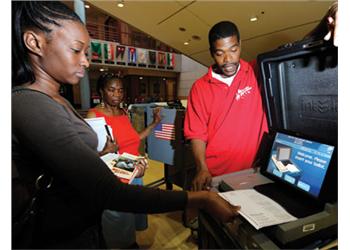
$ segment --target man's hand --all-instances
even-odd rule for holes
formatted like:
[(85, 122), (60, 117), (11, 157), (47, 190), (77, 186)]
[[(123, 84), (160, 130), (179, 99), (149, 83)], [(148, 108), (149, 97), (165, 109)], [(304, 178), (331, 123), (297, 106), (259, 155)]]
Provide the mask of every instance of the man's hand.
[(212, 178), (211, 174), (206, 170), (200, 170), (195, 177), (192, 183), (192, 190), (194, 191), (209, 190), (211, 186)]

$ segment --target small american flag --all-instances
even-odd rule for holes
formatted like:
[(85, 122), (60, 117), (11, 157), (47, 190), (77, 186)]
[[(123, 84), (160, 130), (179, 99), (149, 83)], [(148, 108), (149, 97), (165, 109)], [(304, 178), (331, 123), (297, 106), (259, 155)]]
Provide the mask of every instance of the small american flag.
[(154, 131), (155, 137), (160, 139), (169, 140), (175, 140), (175, 128), (174, 124), (170, 124), (160, 123), (155, 127)]

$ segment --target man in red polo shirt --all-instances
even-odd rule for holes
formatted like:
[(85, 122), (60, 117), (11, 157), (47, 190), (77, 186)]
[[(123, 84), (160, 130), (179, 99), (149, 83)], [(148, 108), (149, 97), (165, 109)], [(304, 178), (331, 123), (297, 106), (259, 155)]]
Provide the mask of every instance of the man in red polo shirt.
[(261, 95), (253, 69), (248, 63), (240, 58), (241, 48), (239, 31), (235, 24), (227, 21), (222, 21), (213, 26), (209, 32), (210, 53), (216, 63), (208, 69), (208, 73), (196, 81), (192, 87), (188, 99), (188, 105), (185, 119), (184, 130), (186, 138), (190, 139), (197, 169), (192, 188), (196, 190), (209, 189), (212, 177), (246, 169), (252, 167), (263, 133), (268, 130), (267, 123), (263, 107)]

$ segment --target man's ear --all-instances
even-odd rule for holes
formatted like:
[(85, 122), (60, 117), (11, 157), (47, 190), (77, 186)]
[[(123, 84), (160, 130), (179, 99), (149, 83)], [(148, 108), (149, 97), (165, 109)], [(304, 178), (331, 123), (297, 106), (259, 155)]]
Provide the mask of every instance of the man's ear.
[(41, 35), (37, 33), (32, 30), (27, 30), (29, 31), (24, 32), (23, 37), (24, 43), (28, 50), (35, 54), (39, 56), (41, 56), (43, 51), (42, 52), (44, 39), (43, 35)]

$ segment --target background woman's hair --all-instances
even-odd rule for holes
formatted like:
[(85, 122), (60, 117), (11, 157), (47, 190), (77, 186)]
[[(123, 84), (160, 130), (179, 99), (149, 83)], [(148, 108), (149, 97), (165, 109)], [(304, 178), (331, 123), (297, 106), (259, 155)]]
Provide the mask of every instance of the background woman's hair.
[(53, 25), (60, 26), (60, 20), (70, 20), (79, 22), (83, 24), (83, 23), (77, 14), (67, 6), (61, 2), (55, 1), (12, 1), (12, 82), (13, 86), (29, 82), (32, 83), (36, 80), (29, 60), (29, 52), (24, 43), (23, 38), (24, 32), (29, 29), (34, 29), (48, 34), (52, 31), (49, 27)]
[(327, 12), (315, 28), (314, 28), (304, 37), (305, 39), (307, 38), (315, 40), (323, 39), (324, 35), (325, 37), (329, 31), (328, 26), (328, 17), (332, 17), (335, 21), (335, 17), (338, 10), (338, 1), (334, 1)]
[(119, 73), (105, 73), (101, 75), (100, 76), (97, 81), (97, 84), (96, 89), (99, 96), (102, 97), (101, 94), (109, 81), (113, 79), (119, 79), (124, 86), (122, 78), (120, 71)]

